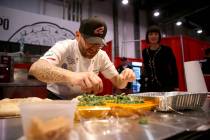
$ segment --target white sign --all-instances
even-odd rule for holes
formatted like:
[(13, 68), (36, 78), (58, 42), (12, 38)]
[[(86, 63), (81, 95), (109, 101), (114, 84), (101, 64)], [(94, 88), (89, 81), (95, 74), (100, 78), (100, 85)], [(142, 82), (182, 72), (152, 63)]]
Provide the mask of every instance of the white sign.
[(0, 40), (5, 41), (16, 42), (41, 45), (51, 46), (56, 42), (60, 40), (68, 39), (72, 39), (75, 37), (75, 33), (79, 28), (79, 22), (74, 22), (56, 18), (37, 14), (27, 12), (8, 8), (2, 7), (0, 5)]

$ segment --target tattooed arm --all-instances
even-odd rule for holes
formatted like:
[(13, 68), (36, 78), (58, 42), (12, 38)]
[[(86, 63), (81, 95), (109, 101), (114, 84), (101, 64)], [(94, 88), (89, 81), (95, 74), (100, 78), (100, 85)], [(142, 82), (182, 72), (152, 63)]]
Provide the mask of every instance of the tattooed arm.
[(53, 65), (48, 62), (49, 61), (39, 59), (39, 60), (34, 63), (31, 67), (29, 71), (29, 74), (34, 76), (39, 80), (48, 83), (63, 83), (67, 85), (69, 85), (80, 86), (84, 91), (97, 93), (102, 92), (103, 88), (103, 84), (101, 79), (95, 74), (92, 72), (73, 72), (69, 70), (63, 69), (59, 67)]
[(37, 61), (31, 66), (31, 67), (29, 71), (29, 74), (35, 76), (38, 80), (48, 83), (61, 83), (70, 82), (68, 77), (72, 74), (72, 72), (68, 70), (60, 68), (60, 67), (55, 66), (51, 64), (45, 60), (41, 60), (41, 59)]

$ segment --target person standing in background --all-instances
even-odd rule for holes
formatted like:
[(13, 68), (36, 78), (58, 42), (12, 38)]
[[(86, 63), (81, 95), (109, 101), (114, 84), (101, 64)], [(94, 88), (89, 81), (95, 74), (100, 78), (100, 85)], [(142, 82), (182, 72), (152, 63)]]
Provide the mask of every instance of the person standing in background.
[(143, 59), (143, 67), (141, 79), (141, 92), (154, 92), (169, 91), (173, 91), (178, 90), (178, 73), (176, 64), (176, 60), (172, 50), (170, 47), (163, 45), (160, 44), (161, 38), (161, 33), (159, 27), (155, 25), (149, 27), (146, 33), (146, 43), (148, 44), (148, 48), (145, 48), (142, 53)]

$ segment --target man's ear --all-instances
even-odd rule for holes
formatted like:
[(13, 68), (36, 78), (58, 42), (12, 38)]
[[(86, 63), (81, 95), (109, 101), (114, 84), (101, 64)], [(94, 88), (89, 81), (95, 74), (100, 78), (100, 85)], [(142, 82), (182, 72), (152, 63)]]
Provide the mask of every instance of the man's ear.
[(78, 42), (79, 40), (79, 39), (81, 35), (82, 34), (78, 31), (77, 30), (75, 34), (75, 38)]
[(76, 31), (76, 33), (75, 37), (77, 38), (81, 35), (79, 31)]

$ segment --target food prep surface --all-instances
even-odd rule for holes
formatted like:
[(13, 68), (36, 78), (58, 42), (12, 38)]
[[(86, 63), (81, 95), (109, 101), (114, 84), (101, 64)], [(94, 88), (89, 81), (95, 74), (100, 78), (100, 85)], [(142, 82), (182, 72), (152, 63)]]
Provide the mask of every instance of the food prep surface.
[[(209, 109), (210, 101), (208, 97), (203, 108), (192, 109), (163, 111), (155, 109), (156, 103), (148, 100), (145, 98), (134, 96), (121, 95), (115, 96), (104, 96), (98, 97), (91, 95), (83, 95), (85, 96), (80, 96), (71, 101), (69, 100), (62, 100), (56, 101), (45, 99), (32, 98), (20, 99), (7, 99), (1, 100), (2, 104), (2, 110), (6, 103), (10, 105), (16, 106), (13, 114), (20, 114), (18, 106), (24, 103), (32, 102), (38, 104), (39, 108), (30, 103), (26, 106), (33, 112), (32, 108), (43, 110), (43, 105), (48, 108), (53, 108), (58, 107), (59, 104), (68, 104), (71, 102), (79, 101), (78, 107), (74, 106), (76, 110), (75, 114), (74, 122), (70, 123), (73, 127), (70, 128), (69, 140), (108, 140), (137, 140), (141, 139), (148, 140), (156, 140), (169, 138), (187, 131), (187, 132), (191, 131), (210, 130), (210, 113)], [(0, 139), (3, 140), (25, 140), (23, 130), (23, 126), (21, 122), (21, 116), (11, 116), (6, 117), (2, 116), (0, 120)], [(72, 110), (73, 108), (69, 109), (69, 105), (64, 110)], [(55, 121), (49, 121), (43, 122), (41, 121), (42, 124)], [(36, 113), (37, 117), (40, 117), (37, 109)], [(40, 131), (47, 130), (40, 127)], [(43, 127), (52, 125), (49, 123), (49, 125), (43, 125)], [(46, 115), (52, 113), (48, 112)], [(31, 107), (27, 106), (31, 105)]]

